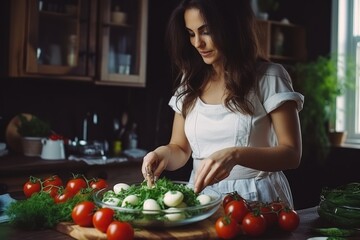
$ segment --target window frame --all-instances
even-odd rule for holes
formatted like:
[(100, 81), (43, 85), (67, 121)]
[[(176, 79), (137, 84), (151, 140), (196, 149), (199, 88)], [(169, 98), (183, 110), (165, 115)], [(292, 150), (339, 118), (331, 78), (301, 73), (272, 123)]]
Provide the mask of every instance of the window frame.
[[(357, 36), (353, 36), (354, 31), (354, 5), (356, 1), (360, 4), (360, 0), (355, 0), (351, 1), (343, 0), (332, 0), (332, 29), (331, 48), (332, 52), (338, 54), (339, 59), (350, 58), (358, 59), (356, 65), (360, 66), (360, 34)], [(358, 71), (352, 83), (354, 87), (347, 89), (343, 96), (338, 97), (337, 101), (336, 126), (336, 130), (345, 130), (347, 134), (346, 144), (353, 144), (360, 145), (360, 89), (359, 85), (360, 77), (359, 78), (360, 72)]]

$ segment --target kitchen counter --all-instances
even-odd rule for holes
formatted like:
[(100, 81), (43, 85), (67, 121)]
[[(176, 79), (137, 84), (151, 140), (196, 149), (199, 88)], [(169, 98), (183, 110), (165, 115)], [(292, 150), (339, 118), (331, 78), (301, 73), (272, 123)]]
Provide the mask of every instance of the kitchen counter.
[[(329, 227), (329, 225), (321, 219), (319, 217), (316, 211), (316, 206), (311, 208), (301, 210), (297, 210), (300, 216), (300, 225), (294, 232), (290, 233), (286, 233), (278, 231), (270, 232), (264, 236), (260, 238), (255, 238), (253, 239), (284, 240), (305, 240), (311, 237), (318, 236), (312, 233), (312, 228), (317, 227)], [(63, 240), (67, 240), (74, 239), (69, 236), (56, 231), (56, 230), (25, 231), (16, 229), (12, 227), (7, 223), (2, 223), (4, 224), (0, 224), (0, 239), (12, 240), (23, 239), (42, 239)], [(359, 236), (356, 236), (352, 238), (346, 238), (349, 240), (355, 239), (359, 239)], [(168, 239), (165, 233), (161, 239)], [(159, 233), (165, 230), (158, 230)], [(160, 234), (156, 234), (156, 236), (161, 236)], [(215, 223), (215, 219), (213, 219), (214, 225)], [(176, 237), (171, 239), (177, 239)], [(134, 238), (137, 239), (142, 239), (140, 238)]]
[(84, 174), (87, 178), (96, 177), (106, 178), (110, 185), (111, 184), (122, 182), (135, 182), (142, 181), (143, 177), (141, 173), (141, 167), (142, 159), (138, 159), (122, 156), (122, 161), (105, 164), (87, 164), (86, 162), (66, 159), (64, 160), (44, 160), (39, 157), (28, 157), (18, 154), (8, 154), (8, 155), (0, 157), (0, 194), (8, 192), (13, 196), (21, 194), (23, 185), (29, 178), (29, 176), (40, 177), (38, 178), (47, 177), (56, 174), (62, 178), (64, 183), (75, 174)]

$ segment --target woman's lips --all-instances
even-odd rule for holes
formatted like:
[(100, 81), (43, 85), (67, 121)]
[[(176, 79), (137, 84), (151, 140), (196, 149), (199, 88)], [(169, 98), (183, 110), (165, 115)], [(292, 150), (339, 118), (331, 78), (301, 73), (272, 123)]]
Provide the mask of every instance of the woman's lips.
[(205, 57), (209, 57), (212, 53), (212, 51), (199, 51), (199, 52), (201, 56), (207, 58)]

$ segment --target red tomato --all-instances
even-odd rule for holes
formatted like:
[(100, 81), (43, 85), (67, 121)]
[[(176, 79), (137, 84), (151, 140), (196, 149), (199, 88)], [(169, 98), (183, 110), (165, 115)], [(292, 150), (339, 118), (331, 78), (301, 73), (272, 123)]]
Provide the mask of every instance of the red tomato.
[(274, 212), (269, 204), (263, 204), (260, 208), (260, 212), (265, 218), (267, 225), (268, 229), (269, 228), (277, 224), (278, 220), (278, 216), (276, 212)]
[(115, 213), (113, 209), (107, 208), (102, 208), (95, 212), (95, 213), (93, 216), (93, 223), (94, 227), (102, 232), (106, 233), (107, 229), (111, 222), (113, 222), (113, 217)]
[(92, 220), (94, 213), (96, 207), (94, 203), (90, 201), (85, 201), (78, 203), (73, 209), (71, 215), (74, 222), (76, 224), (83, 227), (92, 227)]
[(278, 213), (283, 209), (286, 207), (285, 203), (279, 200), (275, 201), (274, 201), (270, 203), (270, 206), (273, 211), (277, 213)]
[(56, 141), (57, 140), (61, 140), (64, 138), (60, 135), (56, 134), (53, 134), (49, 136), (49, 139)]
[(293, 231), (298, 227), (300, 222), (300, 218), (296, 211), (292, 209), (286, 208), (280, 212), (278, 216), (278, 223), (280, 228), (284, 230), (289, 232)]
[(59, 187), (50, 185), (49, 186), (45, 186), (43, 189), (44, 192), (48, 192), (53, 199), (58, 193), (59, 189)]
[(223, 207), (224, 209), (226, 205), (233, 200), (242, 200), (243, 198), (236, 192), (233, 192), (226, 194), (222, 202)]
[(62, 203), (67, 201), (73, 197), (75, 195), (71, 192), (66, 190), (61, 190), (63, 191), (58, 192), (56, 196), (54, 198), (55, 203)]
[(229, 215), (234, 218), (237, 222), (237, 223), (241, 223), (246, 214), (249, 212), (249, 208), (245, 200), (233, 200), (226, 205), (224, 210), (226, 215)]
[(66, 185), (66, 189), (74, 194), (78, 193), (81, 189), (87, 188), (87, 183), (85, 179), (80, 177), (76, 177), (74, 178), (69, 180)]
[(244, 218), (242, 222), (242, 228), (245, 234), (251, 236), (261, 236), (266, 230), (267, 224), (266, 226), (266, 221), (264, 217), (261, 213), (251, 212), (249, 212)]
[(59, 186), (57, 187), (63, 186), (63, 183), (60, 177), (56, 175), (54, 175), (49, 177), (44, 180), (43, 185), (44, 187), (49, 186)]
[(31, 195), (37, 192), (40, 192), (41, 188), (41, 184), (40, 179), (34, 177), (30, 177), (28, 181), (24, 184), (23, 189), (23, 191), (26, 197), (27, 198), (31, 197)]
[(105, 188), (108, 186), (107, 181), (104, 179), (99, 178), (95, 179), (89, 182), (91, 183), (89, 184), (91, 188), (98, 190)]
[(231, 239), (238, 235), (239, 233), (239, 225), (235, 219), (230, 216), (224, 215), (226, 216), (219, 217), (216, 222), (215, 225), (215, 229), (218, 237), (224, 239)]
[(132, 226), (129, 223), (125, 222), (114, 221), (112, 222), (111, 222), (107, 229), (106, 233), (107, 237), (108, 240), (120, 240), (118, 239), (125, 240), (130, 240), (134, 239), (134, 230)]

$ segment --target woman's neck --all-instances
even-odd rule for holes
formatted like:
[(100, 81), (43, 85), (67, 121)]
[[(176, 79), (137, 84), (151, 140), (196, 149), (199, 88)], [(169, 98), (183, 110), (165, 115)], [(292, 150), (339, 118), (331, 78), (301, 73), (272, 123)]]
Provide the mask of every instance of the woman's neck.
[(203, 89), (200, 97), (202, 101), (208, 104), (222, 104), (224, 101), (226, 94), (226, 89), (225, 85), (224, 74), (219, 74), (215, 73), (209, 77)]

